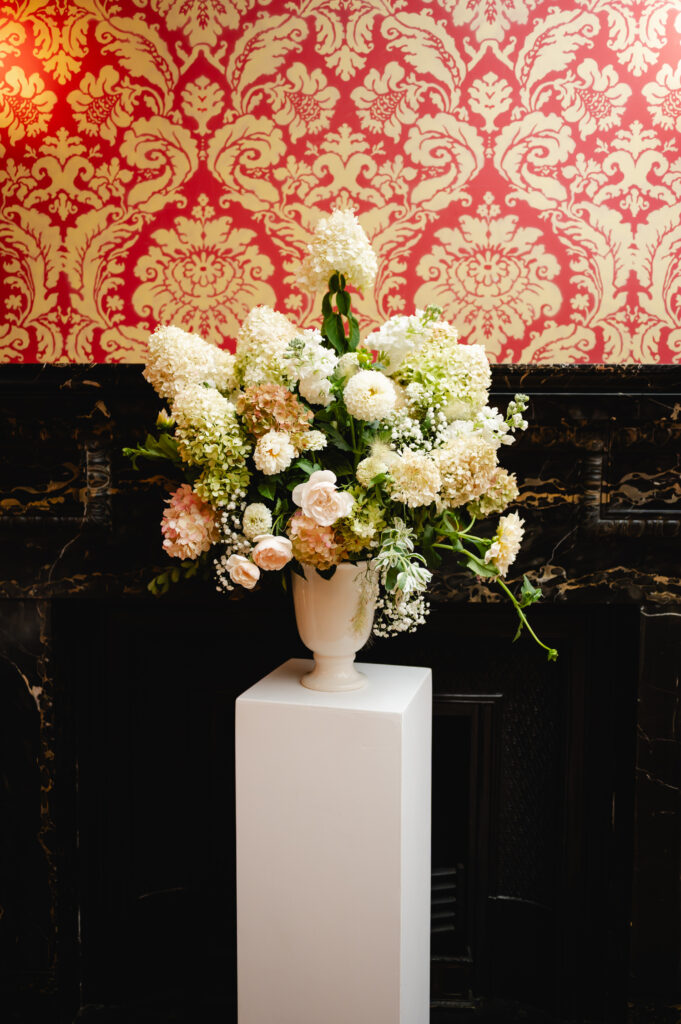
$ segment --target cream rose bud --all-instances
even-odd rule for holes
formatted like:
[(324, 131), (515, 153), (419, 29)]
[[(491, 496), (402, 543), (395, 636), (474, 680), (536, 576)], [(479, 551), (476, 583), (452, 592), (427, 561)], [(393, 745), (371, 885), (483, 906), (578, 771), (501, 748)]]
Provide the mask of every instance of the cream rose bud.
[(352, 495), (346, 492), (339, 492), (335, 486), (336, 476), (331, 470), (320, 470), (312, 473), (306, 483), (297, 485), (294, 489), (292, 495), (294, 502), (302, 508), (304, 514), (315, 521), (319, 526), (332, 526), (338, 519), (350, 514), (354, 501)]
[(292, 558), (292, 543), (287, 537), (264, 534), (254, 538), (255, 546), (252, 552), (252, 559), (259, 568), (266, 571), (281, 570)]
[(225, 564), (231, 579), (234, 583), (242, 586), (247, 589), (253, 589), (258, 580), (260, 575), (260, 571), (257, 565), (244, 556), (233, 554), (227, 560)]

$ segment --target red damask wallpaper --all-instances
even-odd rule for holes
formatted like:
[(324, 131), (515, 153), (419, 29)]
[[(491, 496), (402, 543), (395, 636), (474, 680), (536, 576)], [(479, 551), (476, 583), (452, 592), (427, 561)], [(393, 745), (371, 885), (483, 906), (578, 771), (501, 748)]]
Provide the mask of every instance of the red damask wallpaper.
[(190, 0), (0, 0), (0, 358), (5, 361), (141, 361), (147, 336), (158, 322), (171, 322), (227, 345), (252, 304), (272, 304), (302, 325), (317, 324), (318, 301), (296, 288), (295, 269), (315, 221), (337, 200), (352, 202), (380, 257), (376, 291), (356, 302), (366, 332), (388, 315), (437, 302), (466, 338), (485, 343), (492, 359), (502, 361), (681, 361), (681, 1), (673, 0)]

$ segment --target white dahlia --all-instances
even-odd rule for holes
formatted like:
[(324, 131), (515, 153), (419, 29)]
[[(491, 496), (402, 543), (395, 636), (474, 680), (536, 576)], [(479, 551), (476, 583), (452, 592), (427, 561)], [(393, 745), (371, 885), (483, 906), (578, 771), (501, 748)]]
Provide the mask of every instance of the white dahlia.
[(500, 518), (498, 528), (492, 544), (485, 555), (485, 562), (493, 564), (502, 576), (506, 575), (510, 566), (515, 560), (520, 548), (524, 533), (524, 520), (515, 512)]
[(254, 460), (257, 468), (266, 475), (275, 474), (287, 468), (296, 456), (296, 450), (290, 442), (289, 432), (271, 430), (258, 439), (254, 453)]
[(360, 370), (349, 379), (345, 385), (343, 396), (347, 411), (356, 419), (366, 421), (378, 421), (383, 419), (394, 409), (396, 402), (396, 393), (391, 381), (380, 372), (371, 370)]

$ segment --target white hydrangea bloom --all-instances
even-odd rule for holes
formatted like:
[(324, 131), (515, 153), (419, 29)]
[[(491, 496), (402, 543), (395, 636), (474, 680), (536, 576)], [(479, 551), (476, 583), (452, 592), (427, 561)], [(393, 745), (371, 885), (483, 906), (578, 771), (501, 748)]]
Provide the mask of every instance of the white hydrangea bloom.
[(250, 503), (245, 509), (243, 514), (242, 525), (243, 533), (245, 537), (252, 541), (256, 536), (263, 534), (268, 534), (271, 530), (273, 521), (271, 511), (262, 503)]
[(524, 521), (518, 513), (514, 512), (500, 518), (498, 528), (492, 544), (485, 554), (485, 562), (493, 564), (499, 571), (502, 576), (506, 575), (510, 566), (515, 560), (520, 549), (524, 533)]
[(389, 490), (392, 500), (403, 503), (412, 508), (430, 505), (438, 499), (441, 482), (440, 470), (434, 460), (421, 452), (407, 450), (391, 460)]
[(432, 336), (406, 357), (395, 372), (396, 380), (405, 385), (409, 399), (420, 406), (442, 407), (448, 420), (475, 418), (487, 404), (488, 393), (491, 382), (491, 372), (484, 346), (459, 344), (434, 331)]
[(290, 441), (288, 432), (271, 430), (258, 439), (254, 453), (254, 460), (257, 468), (266, 475), (271, 475), (288, 468), (297, 453)]
[(288, 365), (287, 352), (290, 341), (300, 334), (296, 327), (282, 314), (267, 306), (255, 306), (249, 313), (238, 334), (236, 350), (236, 371), (244, 387), (265, 382), (288, 384)]
[(347, 282), (363, 292), (373, 285), (377, 271), (377, 258), (365, 233), (353, 211), (336, 209), (330, 217), (321, 219), (316, 226), (312, 242), (308, 246), (308, 254), (301, 265), (298, 279), (302, 287), (310, 291), (326, 291), (330, 277), (337, 272), (343, 275)]
[(478, 435), (471, 435), (456, 437), (432, 453), (441, 475), (441, 499), (446, 506), (454, 508), (478, 498), (492, 485), (497, 466), (496, 447)]
[(190, 334), (178, 327), (170, 325), (159, 325), (148, 341), (148, 356), (143, 375), (161, 397), (173, 402), (178, 393), (189, 385), (206, 383), (223, 391), (231, 391), (235, 386), (235, 358), (233, 354), (205, 341), (196, 334)]
[(378, 421), (383, 419), (394, 409), (396, 402), (396, 393), (391, 381), (380, 372), (371, 370), (360, 370), (357, 374), (353, 375), (345, 385), (343, 396), (347, 411), (356, 419), (366, 421)]

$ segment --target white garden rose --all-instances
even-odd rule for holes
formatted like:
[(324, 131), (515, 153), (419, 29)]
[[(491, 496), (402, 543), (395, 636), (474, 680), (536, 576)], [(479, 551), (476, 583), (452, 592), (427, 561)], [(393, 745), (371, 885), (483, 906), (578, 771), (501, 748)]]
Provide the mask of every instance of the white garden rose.
[(270, 430), (257, 441), (253, 457), (257, 468), (266, 475), (275, 474), (289, 467), (296, 454), (296, 450), (290, 442), (289, 432)]
[(252, 559), (260, 569), (268, 571), (281, 570), (292, 558), (292, 542), (286, 537), (266, 534), (255, 537), (255, 546), (252, 552)]
[(294, 489), (292, 495), (294, 502), (301, 507), (304, 514), (321, 526), (331, 526), (339, 519), (349, 514), (354, 502), (352, 495), (346, 492), (339, 492), (336, 487), (336, 475), (330, 470), (320, 470), (312, 473), (306, 483), (297, 485)]
[(242, 586), (246, 589), (253, 589), (260, 576), (260, 570), (254, 563), (244, 556), (236, 554), (232, 554), (225, 562), (225, 567), (228, 571), (232, 582)]

